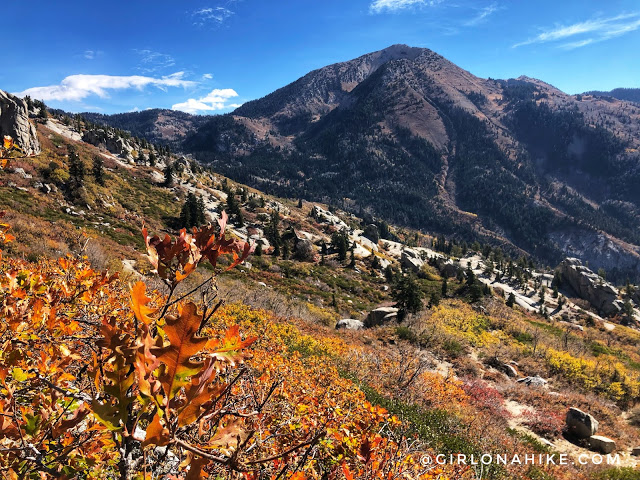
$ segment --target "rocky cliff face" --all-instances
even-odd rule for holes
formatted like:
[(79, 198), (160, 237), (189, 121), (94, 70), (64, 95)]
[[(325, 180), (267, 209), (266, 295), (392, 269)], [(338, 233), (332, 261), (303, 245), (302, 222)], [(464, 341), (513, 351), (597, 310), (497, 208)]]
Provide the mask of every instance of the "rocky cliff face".
[(40, 153), (40, 146), (35, 128), (29, 121), (28, 109), (26, 103), (21, 99), (10, 94), (0, 90), (0, 138), (5, 135), (12, 137), (19, 147), (23, 150), (26, 155), (35, 155)]
[(581, 261), (575, 258), (567, 258), (560, 264), (560, 270), (563, 280), (582, 298), (586, 300), (601, 313), (605, 315), (614, 315), (622, 311), (623, 303), (618, 297), (619, 293), (617, 289), (612, 285), (583, 265)]

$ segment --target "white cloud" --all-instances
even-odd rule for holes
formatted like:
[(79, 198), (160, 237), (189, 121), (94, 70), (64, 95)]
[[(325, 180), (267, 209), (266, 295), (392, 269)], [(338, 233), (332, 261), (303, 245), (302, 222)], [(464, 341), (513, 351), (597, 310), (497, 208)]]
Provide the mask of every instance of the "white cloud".
[(429, 6), (434, 6), (442, 2), (444, 0), (374, 0), (370, 5), (369, 9), (371, 13), (395, 12), (412, 7)]
[(96, 56), (96, 52), (92, 50), (86, 50), (83, 55), (85, 59), (93, 60)]
[(154, 86), (164, 90), (168, 87), (190, 87), (197, 84), (192, 81), (183, 80), (184, 72), (178, 72), (171, 75), (158, 78), (137, 75), (133, 76), (91, 75), (80, 74), (68, 76), (58, 85), (30, 88), (15, 94), (22, 97), (28, 95), (33, 98), (45, 101), (79, 101), (92, 95), (96, 95), (102, 98), (107, 98), (109, 90), (137, 89), (141, 90), (148, 86)]
[(488, 17), (494, 13), (499, 10), (498, 4), (494, 3), (490, 5), (481, 9), (479, 13), (473, 18), (463, 24), (466, 26), (474, 26), (479, 24), (485, 21)]
[(184, 102), (175, 104), (171, 108), (174, 110), (179, 110), (188, 113), (195, 114), (201, 112), (225, 110), (231, 108), (236, 108), (240, 106), (240, 104), (228, 104), (229, 99), (237, 97), (238, 95), (236, 91), (232, 89), (214, 89), (207, 95), (198, 99), (191, 98)]
[(606, 40), (626, 34), (636, 30), (640, 28), (640, 11), (635, 13), (623, 14), (612, 17), (604, 18), (598, 18), (576, 23), (570, 25), (558, 26), (545, 30), (536, 36), (525, 41), (513, 45), (513, 48), (538, 43), (556, 42), (579, 36), (588, 37), (571, 42), (564, 43), (559, 45), (560, 48), (569, 49), (579, 48), (594, 43)]
[(162, 69), (170, 68), (176, 64), (175, 59), (170, 55), (146, 49), (139, 50), (134, 48), (134, 52), (139, 55), (141, 64), (139, 68), (143, 73), (152, 73)]
[(206, 80), (209, 80), (213, 78), (213, 75), (209, 73), (207, 73), (202, 75), (202, 78)]
[(192, 15), (194, 18), (194, 25), (201, 26), (208, 24), (221, 24), (228, 18), (232, 16), (234, 12), (224, 7), (208, 7), (193, 11)]

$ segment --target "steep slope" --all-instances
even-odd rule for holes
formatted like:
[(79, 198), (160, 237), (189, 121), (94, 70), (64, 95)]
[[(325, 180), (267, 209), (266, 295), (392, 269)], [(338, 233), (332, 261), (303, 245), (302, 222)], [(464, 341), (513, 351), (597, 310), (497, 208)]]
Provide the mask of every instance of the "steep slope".
[(541, 81), (525, 77), (506, 80), (480, 79), (430, 50), (396, 45), (383, 50), (317, 70), (263, 98), (247, 103), (229, 115), (212, 117), (185, 138), (180, 148), (228, 176), (274, 194), (329, 202), (354, 211), (367, 211), (386, 220), (432, 232), (448, 234), (471, 241), (481, 239), (500, 244), (515, 253), (528, 253), (553, 264), (569, 253), (597, 268), (606, 268), (614, 278), (640, 277), (640, 120), (640, 108), (633, 103), (590, 96), (571, 96)]

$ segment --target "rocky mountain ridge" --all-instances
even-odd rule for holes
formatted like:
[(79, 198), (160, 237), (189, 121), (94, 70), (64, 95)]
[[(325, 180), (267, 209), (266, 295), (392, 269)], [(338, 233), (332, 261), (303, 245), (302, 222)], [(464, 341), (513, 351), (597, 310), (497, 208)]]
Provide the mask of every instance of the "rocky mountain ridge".
[[(596, 268), (606, 268), (613, 279), (640, 278), (640, 107), (630, 102), (584, 94), (571, 96), (544, 82), (524, 76), (508, 80), (481, 79), (430, 50), (396, 45), (349, 61), (318, 69), (261, 99), (246, 103), (229, 115), (206, 118), (189, 117), (178, 130), (187, 134), (171, 137), (180, 150), (236, 180), (277, 195), (331, 203), (354, 212), (366, 211), (392, 222), (472, 241), (476, 239), (501, 244), (514, 253), (527, 253), (554, 265), (566, 256), (577, 256)], [(138, 114), (129, 114), (128, 121), (135, 125)]]

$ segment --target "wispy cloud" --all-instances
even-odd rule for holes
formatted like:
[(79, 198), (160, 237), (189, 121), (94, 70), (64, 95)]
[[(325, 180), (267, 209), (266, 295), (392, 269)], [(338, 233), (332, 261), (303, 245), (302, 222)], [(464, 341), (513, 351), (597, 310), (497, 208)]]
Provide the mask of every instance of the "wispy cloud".
[(464, 23), (465, 26), (474, 26), (482, 23), (486, 21), (488, 17), (500, 9), (500, 8), (496, 2), (490, 5), (481, 9), (477, 15)]
[(216, 6), (218, 7), (211, 7), (203, 8), (193, 11), (191, 14), (194, 20), (194, 25), (201, 26), (209, 24), (215, 24), (220, 25), (235, 13), (226, 7)]
[(196, 114), (202, 112), (216, 111), (239, 107), (241, 105), (236, 103), (228, 104), (229, 100), (238, 96), (237, 92), (232, 89), (214, 89), (206, 96), (196, 99), (191, 98), (184, 102), (175, 104), (172, 106), (172, 110), (179, 110), (187, 113)]
[(205, 80), (209, 80), (213, 78), (213, 75), (209, 73), (206, 73), (202, 75), (202, 78)]
[(80, 101), (92, 95), (96, 95), (101, 98), (107, 98), (110, 90), (143, 89), (148, 86), (153, 86), (165, 90), (169, 87), (189, 87), (197, 85), (194, 81), (183, 80), (184, 72), (177, 72), (171, 75), (158, 78), (142, 76), (87, 75), (83, 74), (73, 75), (64, 78), (59, 85), (55, 85), (30, 88), (15, 94), (22, 97), (28, 95), (33, 98), (45, 101)]
[(137, 68), (144, 73), (152, 73), (175, 66), (175, 60), (171, 55), (147, 49), (134, 49), (134, 52), (140, 56), (140, 66)]
[[(564, 49), (573, 49), (583, 47), (587, 45), (617, 37), (634, 31), (640, 29), (640, 12), (636, 12), (604, 18), (600, 17), (568, 25), (559, 25), (544, 30), (536, 36), (525, 41), (514, 44), (513, 48), (540, 43), (557, 42), (557, 46)], [(576, 36), (576, 41), (566, 41)]]
[(82, 54), (85, 59), (92, 60), (96, 58), (96, 57), (100, 53), (93, 50), (84, 50), (86, 51)]
[(377, 14), (387, 12), (395, 12), (414, 7), (434, 6), (441, 3), (444, 0), (375, 0), (370, 4), (369, 11), (372, 13)]

